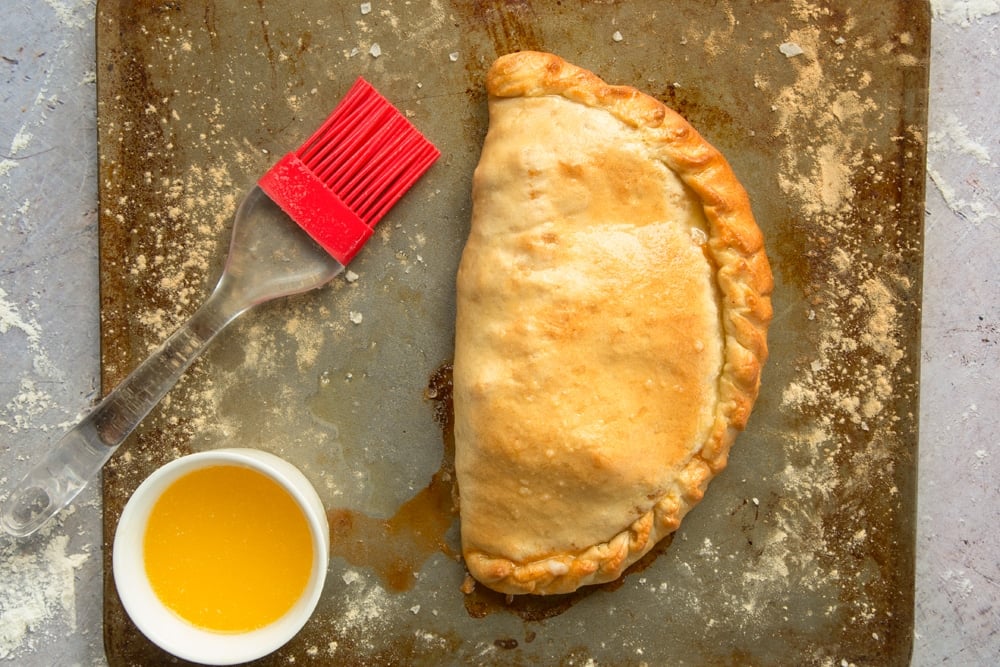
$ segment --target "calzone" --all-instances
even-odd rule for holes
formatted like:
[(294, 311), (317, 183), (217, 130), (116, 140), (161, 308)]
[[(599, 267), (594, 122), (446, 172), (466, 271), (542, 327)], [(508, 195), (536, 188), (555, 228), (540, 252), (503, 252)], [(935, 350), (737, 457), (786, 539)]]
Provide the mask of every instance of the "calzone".
[(629, 87), (612, 85), (550, 53), (520, 52), (498, 58), (487, 74), (489, 126), (473, 181), (471, 230), (458, 267), (454, 379), (456, 467), (464, 561), (473, 578), (507, 594), (555, 594), (614, 579), (673, 530), (724, 466), (735, 435), (745, 427), (758, 392), (771, 308), (772, 276), (747, 195), (725, 159), (680, 116), (655, 99)]

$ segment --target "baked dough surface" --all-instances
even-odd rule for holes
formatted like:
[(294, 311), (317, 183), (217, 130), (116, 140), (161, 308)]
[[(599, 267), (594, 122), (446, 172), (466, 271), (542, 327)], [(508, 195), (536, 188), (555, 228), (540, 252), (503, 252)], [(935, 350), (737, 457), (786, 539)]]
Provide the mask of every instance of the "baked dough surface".
[(771, 306), (772, 277), (747, 196), (723, 157), (677, 114), (633, 88), (613, 86), (549, 53), (521, 52), (499, 58), (487, 74), (490, 126), (474, 177), (472, 227), (458, 271), (454, 391), (456, 454), (463, 552), (470, 574), (489, 587), (505, 593), (559, 594), (613, 579), (677, 527), (684, 514), (701, 498), (710, 479), (723, 468), (736, 433), (744, 428), (758, 390)]

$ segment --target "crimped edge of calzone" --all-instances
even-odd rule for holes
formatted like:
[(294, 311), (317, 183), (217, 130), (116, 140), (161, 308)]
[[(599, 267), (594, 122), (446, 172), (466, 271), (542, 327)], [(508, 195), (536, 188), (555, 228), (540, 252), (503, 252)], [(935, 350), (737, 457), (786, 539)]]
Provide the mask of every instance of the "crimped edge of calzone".
[(657, 100), (631, 87), (610, 85), (592, 73), (549, 53), (521, 51), (498, 58), (486, 76), (487, 92), (492, 98), (558, 96), (577, 103), (605, 110), (637, 130), (659, 160), (678, 175), (701, 201), (710, 232), (707, 246), (715, 267), (724, 335), (723, 366), (713, 424), (707, 439), (651, 510), (607, 542), (594, 545), (578, 553), (558, 555), (531, 562), (517, 562), (468, 547), (464, 555), (467, 568), (474, 577), (495, 590), (515, 594), (553, 594), (573, 591), (581, 586), (614, 580), (630, 565), (647, 553), (659, 540), (676, 530), (687, 511), (701, 499), (710, 480), (725, 467), (730, 448), (738, 433), (744, 429), (759, 391), (761, 371), (768, 354), (766, 333), (772, 314), (770, 295), (774, 284), (761, 233), (754, 219), (747, 194), (722, 154), (708, 143), (684, 118)]

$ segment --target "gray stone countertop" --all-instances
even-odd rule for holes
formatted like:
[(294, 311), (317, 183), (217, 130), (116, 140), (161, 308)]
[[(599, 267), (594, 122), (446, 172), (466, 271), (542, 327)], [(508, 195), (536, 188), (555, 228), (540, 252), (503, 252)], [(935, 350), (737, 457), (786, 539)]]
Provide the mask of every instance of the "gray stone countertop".
[[(1000, 360), (1000, 113), (1000, 0), (935, 0), (933, 14), (920, 420), (918, 536), (914, 665), (1000, 665)], [(0, 499), (27, 470), (34, 452), (42, 451), (96, 401), (99, 381), (96, 114), (94, 26), (95, 0), (23, 0), (6, 3), (0, 39), (0, 475)], [(0, 663), (19, 665), (105, 665), (102, 635), (101, 511), (99, 485), (92, 485), (57, 519), (31, 540), (17, 541), (0, 533)]]

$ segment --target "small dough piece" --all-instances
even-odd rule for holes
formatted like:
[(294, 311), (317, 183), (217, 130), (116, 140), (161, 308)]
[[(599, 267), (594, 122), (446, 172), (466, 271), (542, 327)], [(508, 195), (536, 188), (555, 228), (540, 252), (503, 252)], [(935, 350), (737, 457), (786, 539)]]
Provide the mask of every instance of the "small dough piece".
[(498, 58), (487, 74), (490, 124), (473, 181), (472, 227), (458, 270), (454, 391), (456, 458), (463, 552), (468, 571), (487, 587), (509, 594), (555, 594), (614, 579), (677, 527), (688, 510), (701, 499), (710, 479), (724, 468), (732, 441), (745, 426), (758, 392), (761, 369), (767, 355), (766, 330), (771, 317), (772, 276), (747, 195), (724, 158), (675, 112), (631, 87), (609, 85), (591, 73), (548, 53), (520, 52)]

